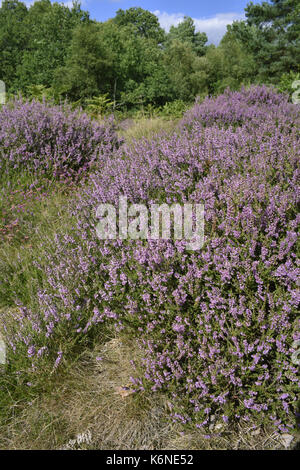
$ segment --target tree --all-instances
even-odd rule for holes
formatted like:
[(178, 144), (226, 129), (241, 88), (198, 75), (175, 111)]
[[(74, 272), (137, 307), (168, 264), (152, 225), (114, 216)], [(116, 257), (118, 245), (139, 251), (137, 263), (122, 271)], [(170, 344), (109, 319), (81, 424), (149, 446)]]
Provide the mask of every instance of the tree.
[(240, 22), (233, 26), (236, 37), (243, 41), (248, 50), (254, 55), (257, 62), (259, 80), (264, 81), (277, 83), (280, 79), (281, 75), (290, 71), (296, 71), (300, 62), (300, 0), (272, 0), (269, 2), (262, 2), (262, 4), (257, 4), (249, 3), (245, 10), (246, 18), (246, 22)]
[(167, 39), (169, 43), (175, 40), (177, 40), (183, 43), (187, 43), (191, 45), (194, 52), (199, 56), (205, 55), (206, 50), (205, 45), (208, 39), (206, 33), (195, 32), (195, 25), (193, 19), (187, 16), (185, 16), (183, 21), (176, 26), (171, 26)]
[(164, 105), (168, 101), (174, 99), (174, 91), (172, 86), (172, 82), (169, 76), (169, 71), (164, 61), (164, 54), (162, 50), (150, 41), (141, 38), (142, 40), (138, 46), (141, 53), (140, 60), (140, 70), (142, 73), (138, 80), (130, 73), (128, 73), (128, 80), (124, 80), (122, 96), (122, 101), (129, 105), (135, 105), (140, 104), (144, 105), (151, 104), (158, 106)]
[(38, 0), (29, 9), (25, 22), (25, 26), (29, 33), (27, 48), (23, 53), (22, 58), (16, 72), (18, 85), (19, 89), (26, 90), (29, 85), (42, 85), (48, 87), (52, 86), (54, 74), (56, 69), (64, 65), (66, 54), (72, 38), (72, 32), (77, 25), (88, 22), (89, 18), (88, 14), (82, 11), (78, 3), (74, 2), (71, 9), (61, 4), (56, 3), (52, 4), (50, 0)]
[(57, 69), (54, 76), (53, 86), (57, 94), (67, 97), (73, 101), (95, 96), (106, 93), (111, 76), (112, 60), (105, 46), (102, 42), (99, 32), (101, 25), (94, 22), (80, 25), (73, 31), (71, 43), (64, 66)]
[(175, 99), (180, 99), (187, 102), (192, 101), (203, 89), (203, 82), (201, 79), (201, 68), (199, 62), (199, 58), (195, 53), (191, 44), (187, 42), (182, 42), (178, 40), (173, 40), (165, 51), (165, 61), (169, 75), (169, 78), (171, 82)]
[(0, 9), (0, 79), (4, 81), (9, 92), (17, 91), (16, 82), (16, 71), (18, 64), (22, 61), (22, 56), (27, 47), (29, 33), (26, 27), (26, 22), (28, 11), (25, 4), (17, 0), (3, 0)]
[(117, 25), (122, 26), (129, 26), (133, 28), (134, 32), (138, 35), (148, 39), (152, 39), (158, 44), (163, 42), (165, 38), (164, 30), (160, 27), (159, 22), (157, 16), (150, 12), (139, 7), (133, 7), (126, 10), (119, 9), (116, 14), (115, 18), (113, 20)]
[(222, 67), (222, 71), (223, 77), (216, 87), (215, 91), (222, 93), (228, 85), (232, 89), (238, 90), (242, 85), (246, 85), (255, 82), (257, 78), (257, 70), (255, 57), (251, 52), (247, 50), (242, 42), (238, 40), (232, 32), (231, 25), (229, 25), (226, 33), (222, 39), (219, 46), (220, 51), (223, 56)]
[(124, 102), (129, 105), (135, 105), (140, 102), (152, 102), (158, 104), (164, 104), (170, 97), (170, 85), (163, 61), (163, 53), (160, 47), (151, 39), (136, 34), (131, 26), (121, 26), (110, 20), (103, 23), (95, 23), (81, 26), (75, 30), (69, 51), (65, 66), (57, 72), (55, 83), (56, 90), (74, 100), (82, 98), (89, 98), (107, 93), (110, 99)]

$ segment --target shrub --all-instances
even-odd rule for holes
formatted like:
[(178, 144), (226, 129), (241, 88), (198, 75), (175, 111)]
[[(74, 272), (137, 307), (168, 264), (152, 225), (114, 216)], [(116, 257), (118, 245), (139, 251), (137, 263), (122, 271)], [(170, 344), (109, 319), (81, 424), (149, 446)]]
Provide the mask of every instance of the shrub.
[(176, 100), (172, 102), (167, 102), (162, 108), (160, 114), (163, 117), (174, 119), (178, 118), (182, 118), (183, 114), (187, 111), (188, 107), (186, 103), (181, 100)]
[(114, 104), (108, 97), (108, 93), (106, 93), (106, 94), (94, 97), (86, 100), (87, 108), (87, 112), (93, 117), (97, 118), (102, 116), (112, 111)]
[[(190, 124), (180, 134), (137, 143), (120, 149), (115, 159), (105, 159), (74, 206), (73, 213), (77, 216), (78, 224), (72, 235), (56, 237), (46, 265), (36, 265), (48, 279), (39, 293), (37, 305), (32, 309), (21, 308), (14, 333), (7, 327), (6, 332), (9, 343), (16, 355), (21, 351), (28, 356), (28, 364), (38, 367), (44, 354), (48, 354), (56, 366), (68, 352), (69, 343), (94, 335), (106, 325), (135, 336), (143, 351), (142, 364), (136, 364), (136, 375), (132, 379), (138, 390), (164, 390), (170, 397), (173, 419), (201, 428), (208, 426), (212, 417), (225, 423), (256, 418), (257, 423), (269, 422), (282, 432), (292, 427), (299, 383), (297, 366), (293, 362), (294, 342), (300, 338), (297, 311), (299, 300), (299, 266), (297, 262), (297, 229), (300, 219), (296, 209), (299, 198), (298, 178), (299, 140), (299, 109), (286, 103), (286, 98), (262, 87), (235, 94), (229, 93), (196, 106), (185, 119)], [(95, 235), (95, 210), (101, 202), (118, 203), (119, 196), (125, 194), (132, 203), (192, 202), (205, 204), (205, 246), (198, 252), (185, 251), (185, 242), (172, 240), (146, 241), (114, 240), (101, 242)], [(240, 103), (242, 122), (253, 108), (259, 109), (261, 120), (258, 127), (256, 117), (235, 128), (226, 125), (233, 122), (232, 104)], [(204, 128), (198, 120), (204, 116), (210, 125)], [(216, 125), (211, 122), (214, 115), (218, 116)], [(223, 103), (223, 110), (218, 112), (218, 103)]]
[(280, 81), (277, 87), (280, 92), (288, 94), (291, 98), (296, 89), (294, 87), (293, 89), (293, 84), (298, 81), (299, 83), (300, 79), (300, 72), (297, 73), (293, 71), (288, 72), (290, 73), (284, 73), (281, 77)]
[(277, 92), (272, 88), (265, 86), (252, 86), (248, 88), (243, 88), (240, 92), (227, 90), (221, 95), (214, 98), (207, 97), (203, 102), (195, 105), (192, 109), (187, 112), (182, 121), (182, 126), (193, 127), (197, 121), (204, 126), (208, 126), (217, 124), (221, 127), (249, 125), (252, 130), (254, 126), (258, 126), (268, 117), (276, 122), (277, 116), (285, 115), (287, 120), (291, 114), (291, 120), (296, 119), (297, 110), (288, 103), (288, 96)]
[(104, 153), (110, 153), (114, 146), (118, 143), (113, 123), (110, 119), (104, 125), (92, 121), (87, 115), (74, 111), (67, 105), (56, 106), (34, 100), (26, 103), (22, 99), (18, 98), (11, 101), (1, 109), (0, 116), (0, 173), (18, 170), (23, 170), (46, 173), (55, 177), (78, 176), (83, 173)]

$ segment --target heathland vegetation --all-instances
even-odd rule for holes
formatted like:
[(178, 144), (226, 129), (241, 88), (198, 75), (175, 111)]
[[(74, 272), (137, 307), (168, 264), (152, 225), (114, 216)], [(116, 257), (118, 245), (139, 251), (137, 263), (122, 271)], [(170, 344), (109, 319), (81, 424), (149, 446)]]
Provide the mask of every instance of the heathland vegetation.
[[(299, 375), (299, 192), (300, 104), (294, 95), (299, 77), (299, 1), (281, 0), (246, 7), (246, 20), (230, 25), (219, 46), (207, 45), (206, 34), (197, 32), (190, 17), (166, 34), (153, 14), (140, 8), (118, 11), (115, 18), (103, 23), (92, 21), (76, 2), (71, 9), (47, 0), (36, 1), (29, 9), (20, 1), (4, 0), (0, 9), (0, 78), (6, 84), (7, 102), (0, 107), (0, 338), (6, 349), (6, 362), (0, 366), (0, 448), (177, 449), (254, 449), (281, 448), (296, 440)], [(203, 204), (205, 209), (205, 243), (201, 250), (189, 251), (184, 240), (169, 239), (149, 240), (100, 240), (95, 230), (99, 203), (118, 204), (119, 196), (126, 196), (131, 204)]]

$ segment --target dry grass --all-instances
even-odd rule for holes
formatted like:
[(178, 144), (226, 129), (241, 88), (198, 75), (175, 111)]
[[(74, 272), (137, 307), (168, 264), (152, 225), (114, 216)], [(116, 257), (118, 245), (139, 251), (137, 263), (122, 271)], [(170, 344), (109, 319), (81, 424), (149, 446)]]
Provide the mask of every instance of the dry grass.
[[(253, 423), (235, 430), (226, 429), (220, 434), (207, 439), (201, 431), (185, 431), (169, 419), (167, 399), (164, 394), (134, 393), (122, 398), (117, 388), (128, 386), (133, 372), (130, 359), (138, 360), (141, 354), (133, 341), (111, 338), (104, 345), (100, 344), (92, 351), (86, 351), (79, 361), (67, 370), (48, 379), (41, 395), (25, 403), (22, 395), (15, 400), (11, 399), (6, 402), (12, 404), (11, 419), (0, 427), (0, 449), (58, 449), (62, 448), (126, 450), (143, 449), (153, 450), (252, 449), (280, 449), (284, 448), (279, 436), (272, 431), (262, 428), (253, 433)], [(1, 276), (0, 293), (0, 304), (3, 309), (0, 313), (1, 320), (13, 321), (14, 308), (12, 307), (16, 292), (26, 305), (28, 298), (32, 299), (35, 276), (32, 263), (41, 241), (50, 240), (53, 233), (65, 230), (73, 223), (64, 216), (64, 207), (68, 200), (68, 193), (52, 190), (50, 198), (37, 203), (34, 212), (34, 219), (21, 227), (28, 239), (25, 244), (17, 239), (2, 242), (0, 250), (0, 272)], [(158, 118), (148, 119), (144, 118), (132, 122), (120, 132), (128, 143), (143, 137), (150, 138), (163, 132), (170, 133), (176, 129), (176, 122)], [(5, 276), (12, 281), (10, 286), (8, 282), (3, 288)], [(3, 206), (5, 203), (5, 190), (2, 194)], [(5, 398), (6, 386), (2, 391)], [(11, 390), (8, 386), (7, 397)], [(0, 374), (4, 373), (0, 365)], [(293, 447), (297, 443), (294, 438)]]
[[(56, 377), (56, 382), (52, 384), (51, 391), (23, 408), (22, 412), (13, 417), (9, 424), (0, 429), (0, 449), (48, 449), (149, 450), (168, 450), (253, 449), (280, 449), (284, 448), (278, 435), (263, 428), (253, 434), (253, 427), (249, 425), (236, 431), (226, 431), (207, 440), (201, 431), (192, 431), (183, 433), (179, 425), (173, 423), (169, 420), (167, 403), (163, 395), (156, 394), (134, 393), (124, 398), (118, 392), (118, 387), (129, 386), (132, 373), (131, 359), (138, 359), (140, 352), (132, 342), (114, 338), (84, 356), (78, 364), (69, 369), (68, 373)], [(101, 356), (101, 361), (97, 360)]]
[(122, 124), (119, 132), (120, 136), (124, 137), (127, 142), (130, 143), (134, 140), (138, 140), (144, 138), (150, 139), (154, 137), (163, 133), (170, 134), (176, 130), (177, 120), (166, 120), (162, 118), (141, 118), (134, 121), (130, 121), (130, 119), (122, 129)]
[[(27, 406), (20, 415), (13, 418), (10, 423), (0, 430), (0, 447), (12, 449), (51, 449), (68, 447), (68, 442), (80, 434), (90, 431), (92, 438), (92, 442), (89, 448), (106, 449), (149, 449), (160, 448), (170, 432), (170, 423), (164, 420), (165, 410), (161, 398), (151, 399), (139, 393), (134, 394), (124, 398), (117, 392), (118, 387), (127, 386), (130, 382), (130, 376), (133, 372), (130, 360), (139, 353), (133, 353), (132, 344), (125, 344), (117, 339), (112, 339), (105, 345), (96, 349), (91, 353), (87, 353), (78, 364), (69, 370), (68, 374), (61, 377), (57, 377), (51, 394), (40, 398)], [(103, 357), (101, 361), (96, 361), (99, 356)]]

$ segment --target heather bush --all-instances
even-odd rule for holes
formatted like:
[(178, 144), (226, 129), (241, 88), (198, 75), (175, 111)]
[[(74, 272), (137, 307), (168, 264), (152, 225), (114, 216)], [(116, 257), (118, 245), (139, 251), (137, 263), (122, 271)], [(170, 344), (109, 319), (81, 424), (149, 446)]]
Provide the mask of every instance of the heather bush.
[(277, 116), (283, 115), (288, 119), (294, 120), (297, 116), (297, 110), (288, 103), (289, 99), (287, 95), (278, 93), (275, 89), (265, 86), (255, 86), (253, 85), (247, 88), (243, 87), (240, 92), (227, 90), (223, 94), (213, 98), (207, 97), (202, 103), (198, 103), (190, 110), (185, 115), (182, 121), (182, 127), (193, 127), (197, 121), (204, 126), (208, 126), (217, 124), (221, 127), (249, 125), (251, 130), (255, 126), (257, 126), (268, 117), (276, 122)]
[[(172, 419), (204, 429), (213, 419), (224, 423), (250, 420), (271, 423), (282, 432), (293, 427), (299, 381), (297, 364), (293, 364), (294, 342), (300, 338), (297, 311), (299, 300), (298, 226), (300, 218), (296, 208), (299, 201), (299, 106), (286, 103), (286, 98), (262, 86), (236, 93), (227, 93), (216, 99), (208, 99), (184, 117), (182, 134), (137, 142), (129, 147), (120, 148), (113, 159), (103, 159), (74, 204), (71, 215), (77, 217), (77, 224), (72, 233), (55, 237), (46, 264), (36, 259), (36, 267), (46, 279), (38, 294), (37, 303), (29, 308), (21, 307), (14, 328), (4, 324), (12, 361), (21, 354), (26, 357), (27, 367), (39, 368), (48, 357), (57, 368), (74, 346), (108, 328), (135, 337), (143, 352), (141, 363), (134, 365), (136, 373), (132, 380), (137, 390), (163, 391), (169, 396)], [(119, 195), (127, 195), (129, 202), (149, 204), (153, 202), (205, 203), (205, 246), (199, 251), (187, 251), (184, 241), (166, 240), (139, 241), (121, 240), (99, 241), (95, 232), (96, 220), (95, 211), (100, 202), (118, 203)]]
[(29, 102), (24, 101), (20, 98), (15, 98), (2, 107), (0, 114), (0, 174), (23, 170), (30, 172), (41, 172), (54, 177), (62, 177), (79, 176), (83, 173), (96, 161), (100, 158), (103, 153), (110, 153), (114, 146), (118, 144), (112, 120), (108, 120), (103, 124), (92, 121), (88, 116), (77, 111), (72, 111), (68, 105), (55, 106), (44, 101), (40, 102), (36, 100)]

